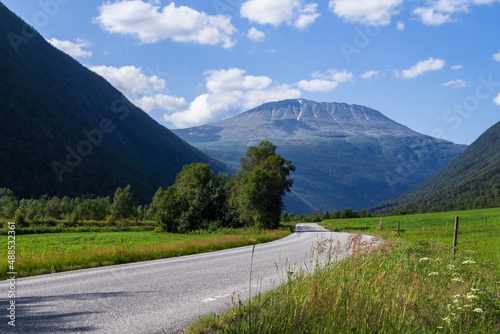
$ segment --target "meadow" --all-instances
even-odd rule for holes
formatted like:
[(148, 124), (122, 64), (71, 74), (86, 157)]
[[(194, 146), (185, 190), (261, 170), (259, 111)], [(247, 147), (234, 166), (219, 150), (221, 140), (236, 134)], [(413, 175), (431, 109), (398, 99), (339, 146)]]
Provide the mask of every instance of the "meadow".
[[(54, 233), (16, 235), (16, 251), (15, 268), (17, 272), (17, 277), (23, 277), (79, 269), (149, 260), (200, 253), (248, 245), (275, 240), (290, 234), (290, 227), (285, 226), (280, 229), (273, 230), (239, 229), (227, 229), (212, 233), (193, 233), (187, 234), (165, 233), (156, 233), (152, 231), (84, 232)], [(8, 262), (0, 263), (0, 279), (7, 279)], [(4, 249), (7, 249), (7, 236), (1, 237)]]
[[(290, 275), (284, 284), (272, 291), (258, 295), (249, 303), (234, 303), (234, 308), (220, 315), (207, 315), (191, 325), (186, 332), (193, 333), (423, 333), (500, 333), (500, 283), (498, 250), (500, 237), (500, 209), (479, 210), (405, 216), (383, 217), (380, 229), (380, 217), (360, 219), (343, 219), (326, 221), (321, 224), (332, 230), (376, 235), (385, 239), (377, 239), (377, 246), (363, 241), (360, 234), (352, 234), (346, 250), (339, 246), (329, 250), (331, 261), (313, 274), (306, 274), (299, 270)], [(460, 216), (457, 253), (452, 255), (452, 242), (455, 216)], [(398, 220), (400, 224), (399, 236), (397, 232)]]

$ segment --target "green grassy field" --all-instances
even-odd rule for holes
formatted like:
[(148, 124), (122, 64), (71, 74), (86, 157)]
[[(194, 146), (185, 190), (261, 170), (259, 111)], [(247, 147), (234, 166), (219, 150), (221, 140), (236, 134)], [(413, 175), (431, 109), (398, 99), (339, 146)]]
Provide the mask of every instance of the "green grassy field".
[[(399, 239), (410, 242), (414, 241), (425, 240), (442, 243), (450, 247), (451, 253), (453, 242), (455, 216), (459, 216), (459, 225), (457, 243), (458, 251), (466, 249), (478, 252), (479, 258), (483, 261), (490, 261), (496, 264), (498, 274), (500, 275), (500, 207), (491, 209), (460, 211), (399, 216), (395, 216), (353, 219), (328, 220), (320, 224), (331, 231), (343, 231), (353, 233), (360, 233), (378, 236), (384, 239), (394, 240)], [(382, 229), (376, 229), (382, 219)], [(400, 233), (397, 235), (397, 227), (400, 222)]]
[[(289, 235), (291, 229), (287, 226), (277, 230), (259, 231), (251, 229), (242, 229), (228, 230), (218, 233), (192, 234), (178, 234), (156, 233), (152, 231), (99, 232), (59, 233), (16, 235), (16, 257), (15, 268), (17, 272), (17, 277), (22, 277), (78, 269), (179, 256), (212, 251), (253, 244), (257, 239), (257, 242), (267, 242)], [(0, 279), (6, 279), (8, 270), (7, 262), (0, 264)], [(7, 249), (8, 236), (1, 236), (3, 246)]]
[[(382, 218), (382, 229), (377, 229), (381, 218), (329, 220), (321, 224), (332, 230), (377, 235), (385, 239), (376, 247), (363, 241), (360, 234), (351, 236), (346, 251), (339, 247), (331, 251), (332, 262), (312, 274), (307, 275), (299, 271), (288, 277), (287, 282), (275, 290), (260, 295), (252, 300), (252, 304), (234, 305), (234, 309), (219, 315), (209, 315), (192, 324), (186, 332), (193, 333), (430, 333), (500, 333), (500, 285), (498, 248), (500, 241), (500, 209), (479, 210)], [(452, 243), (455, 215), (460, 217), (457, 253), (452, 256)], [(339, 261), (334, 261), (347, 253), (351, 255)], [(400, 221), (400, 234), (397, 234), (397, 221)]]

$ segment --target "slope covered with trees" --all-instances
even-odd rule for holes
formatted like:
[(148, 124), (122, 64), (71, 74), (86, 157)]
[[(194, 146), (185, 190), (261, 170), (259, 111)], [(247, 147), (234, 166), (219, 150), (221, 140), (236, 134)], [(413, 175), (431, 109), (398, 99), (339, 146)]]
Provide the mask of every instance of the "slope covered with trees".
[(228, 171), (225, 166), (189, 145), (131, 103), (118, 91), (102, 78), (51, 45), (33, 29), (0, 3), (0, 171), (0, 187), (12, 189), (16, 195), (25, 198), (36, 198), (43, 194), (61, 197), (66, 196), (77, 197), (88, 194), (111, 196), (117, 188), (131, 185), (138, 200), (144, 203), (149, 202), (159, 186), (172, 184), (183, 165), (195, 162), (209, 163), (216, 171)]
[(487, 208), (500, 206), (500, 121), (486, 131), (461, 155), (441, 171), (410, 191), (400, 196), (369, 209), (373, 211), (418, 211), (422, 212), (431, 211), (442, 211)]

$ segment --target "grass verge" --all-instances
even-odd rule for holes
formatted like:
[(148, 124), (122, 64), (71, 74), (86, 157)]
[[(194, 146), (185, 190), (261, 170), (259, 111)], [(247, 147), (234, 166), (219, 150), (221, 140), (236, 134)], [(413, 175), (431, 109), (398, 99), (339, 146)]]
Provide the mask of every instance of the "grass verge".
[[(500, 208), (492, 209), (374, 218), (329, 220), (320, 224), (333, 231), (360, 233), (377, 236), (385, 240), (376, 248), (363, 244), (359, 236), (352, 236), (348, 246), (351, 256), (330, 264), (311, 275), (294, 274), (283, 286), (254, 298), (250, 309), (248, 304), (235, 304), (233, 309), (220, 315), (207, 316), (192, 324), (185, 332), (192, 333), (416, 333), (500, 333)], [(459, 216), (458, 253), (452, 256), (452, 244), (455, 216)], [(337, 247), (331, 254), (333, 260), (347, 254)], [(398, 235), (397, 230), (398, 222), (401, 227)]]
[[(151, 231), (123, 232), (98, 232), (61, 233), (16, 235), (16, 258), (15, 267), (18, 278), (23, 277), (79, 269), (150, 260), (201, 253), (248, 245), (276, 240), (290, 234), (290, 230), (287, 226), (276, 230), (230, 229), (217, 233), (195, 234), (178, 234), (156, 233)], [(7, 279), (8, 264), (5, 260), (0, 266), (0, 279)], [(5, 249), (7, 249), (7, 235), (2, 240)]]
[[(372, 247), (362, 241), (361, 236), (351, 236), (347, 250), (352, 255), (337, 262), (333, 261), (321, 270), (311, 275), (297, 274), (289, 278), (287, 283), (274, 290), (258, 296), (252, 300), (251, 308), (246, 304), (237, 304), (232, 310), (220, 315), (206, 316), (190, 326), (187, 333), (395, 333), (500, 333), (500, 300), (499, 291), (500, 283), (491, 265), (478, 263), (477, 252), (462, 252), (454, 258), (447, 247), (440, 243), (424, 240), (409, 243), (401, 241), (386, 240), (378, 247)], [(332, 259), (346, 255), (338, 246), (332, 253)]]

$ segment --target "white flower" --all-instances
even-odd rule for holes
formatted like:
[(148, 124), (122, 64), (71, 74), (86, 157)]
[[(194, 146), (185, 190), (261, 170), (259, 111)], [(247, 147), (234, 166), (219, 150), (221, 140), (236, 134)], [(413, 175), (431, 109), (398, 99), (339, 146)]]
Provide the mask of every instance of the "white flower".
[(461, 282), (465, 282), (459, 277), (454, 277), (456, 278), (452, 278), (452, 281)]
[(455, 269), (455, 265), (451, 264), (447, 265), (447, 266), (449, 270), (454, 270)]
[(420, 259), (419, 258), (419, 262), (432, 260), (431, 258), (425, 257)]
[(466, 298), (469, 299), (475, 299), (479, 297), (473, 294), (467, 294)]
[(437, 272), (432, 272), (428, 274), (428, 276), (432, 276), (440, 274)]
[(472, 311), (478, 313), (483, 313), (484, 311), (480, 308), (476, 308)]
[(479, 291), (479, 289), (471, 288), (471, 291), (475, 292)]
[(470, 259), (469, 260), (463, 261), (462, 264), (475, 264), (475, 261), (474, 261)]

